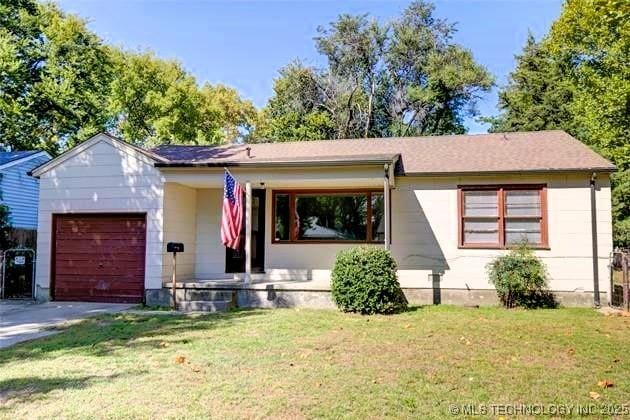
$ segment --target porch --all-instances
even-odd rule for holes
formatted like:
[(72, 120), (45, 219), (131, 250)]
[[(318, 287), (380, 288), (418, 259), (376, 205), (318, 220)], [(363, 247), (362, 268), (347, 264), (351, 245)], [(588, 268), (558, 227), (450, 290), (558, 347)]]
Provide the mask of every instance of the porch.
[[(223, 196), (223, 168), (162, 168), (165, 177), (164, 201), (163, 242), (183, 242), (186, 250), (177, 257), (177, 289), (182, 298), (188, 298), (190, 294), (212, 296), (211, 291), (230, 291), (253, 294), (267, 294), (271, 291), (293, 293), (305, 292), (324, 293), (329, 303), (330, 275), (336, 253), (342, 249), (362, 243), (389, 247), (390, 213), (389, 209), (390, 191), (393, 185), (393, 163), (390, 157), (389, 164), (349, 165), (320, 168), (228, 169), (245, 189), (242, 249), (234, 251), (223, 246), (220, 241), (220, 231)], [(313, 201), (332, 200), (326, 209), (337, 206), (335, 200), (350, 205), (363, 221), (359, 223), (349, 222), (347, 227), (335, 229), (335, 221), (325, 220), (317, 213), (321, 208), (312, 208)], [(162, 287), (167, 292), (172, 286), (172, 256), (166, 252), (163, 256)], [(289, 232), (289, 226), (297, 226), (294, 232)], [(307, 214), (306, 205), (314, 215)]]

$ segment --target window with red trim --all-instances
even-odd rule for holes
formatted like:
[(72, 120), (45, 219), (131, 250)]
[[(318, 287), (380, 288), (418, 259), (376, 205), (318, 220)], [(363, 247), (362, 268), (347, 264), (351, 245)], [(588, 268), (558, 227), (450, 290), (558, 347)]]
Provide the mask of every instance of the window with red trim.
[(547, 232), (546, 186), (517, 185), (515, 186), (461, 186), (459, 190), (459, 210), (460, 216), (459, 243), (460, 247), (475, 248), (505, 248), (523, 243), (533, 247), (548, 247)]
[(278, 191), (273, 192), (273, 243), (318, 242), (371, 242), (380, 243), (384, 242), (384, 203), (382, 191), (357, 190), (353, 191), (347, 190)]

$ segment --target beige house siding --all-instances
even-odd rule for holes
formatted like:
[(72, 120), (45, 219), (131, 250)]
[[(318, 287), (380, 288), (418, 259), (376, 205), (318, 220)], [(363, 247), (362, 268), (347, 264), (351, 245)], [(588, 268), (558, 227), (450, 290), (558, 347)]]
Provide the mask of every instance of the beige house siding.
[[(181, 280), (225, 278), (225, 249), (220, 242), (223, 169), (157, 170), (149, 157), (106, 136), (98, 136), (84, 144), (82, 149), (41, 174), (38, 249), (36, 284), (44, 295), (50, 284), (51, 225), (53, 213), (80, 213), (139, 212), (147, 214), (147, 236), (145, 289), (159, 289), (171, 276), (171, 258), (165, 252), (165, 243), (169, 241), (185, 242), (186, 250), (178, 259), (178, 273)], [(396, 177), (392, 197), (392, 252), (399, 264), (401, 285), (406, 288), (430, 288), (438, 277), (442, 289), (493, 289), (487, 280), (485, 265), (506, 251), (458, 249), (457, 186), (463, 184), (547, 184), (549, 250), (535, 251), (548, 265), (551, 289), (558, 291), (593, 291), (589, 174), (544, 174), (537, 175), (442, 177)], [(272, 244), (272, 190), (284, 188), (383, 188), (383, 166), (351, 168), (253, 170), (234, 168), (233, 173), (241, 183), (251, 180), (253, 188), (266, 187), (265, 266), (268, 280), (297, 280), (312, 279), (325, 287), (329, 286), (330, 271), (337, 251), (354, 245), (334, 244)], [(608, 258), (612, 245), (610, 187), (607, 175), (599, 175), (597, 201), (600, 290), (608, 290)]]
[(56, 213), (128, 213), (132, 212), (145, 213), (147, 218), (145, 276), (145, 288), (160, 288), (162, 282), (163, 178), (150, 159), (130, 148), (113, 141), (107, 136), (99, 135), (85, 144), (80, 152), (70, 156), (62, 162), (41, 174), (40, 183), (36, 280), (38, 299), (44, 299), (48, 297), (50, 283), (51, 241), (52, 215)]
[(220, 231), (223, 190), (219, 189), (199, 189), (198, 192), (196, 225), (197, 223), (197, 242), (195, 260), (195, 268), (196, 278), (205, 279), (221, 278), (225, 277), (225, 249), (220, 240)]
[[(535, 252), (546, 264), (549, 270), (550, 286), (555, 291), (593, 291), (590, 197), (589, 175), (584, 174), (536, 176), (439, 178), (399, 178), (397, 189), (392, 192), (392, 251), (400, 266), (400, 280), (404, 287), (432, 287), (432, 274), (443, 274), (440, 280), (440, 288), (490, 289), (484, 266), (494, 258), (507, 252), (499, 250), (459, 249), (458, 241), (457, 185), (532, 183), (530, 184), (547, 184), (549, 250), (539, 250)], [(598, 181), (599, 188), (596, 194), (597, 206), (600, 290), (606, 291), (608, 287), (608, 258), (612, 246), (610, 187), (608, 177), (601, 175)]]
[[(197, 210), (197, 190), (183, 185), (166, 182), (164, 186), (164, 243), (163, 247), (165, 251), (167, 242), (181, 242), (185, 244), (185, 251), (177, 255), (177, 272), (178, 280), (184, 281), (193, 278), (195, 274), (197, 224), (196, 220)], [(163, 257), (163, 273), (162, 278), (164, 282), (169, 281), (172, 275), (172, 254), (165, 253)]]
[[(423, 177), (398, 177), (392, 195), (392, 252), (399, 264), (401, 285), (410, 288), (432, 287), (433, 274), (441, 274), (440, 287), (460, 289), (492, 289), (487, 280), (485, 266), (493, 258), (506, 252), (501, 250), (459, 249), (458, 241), (457, 186), (461, 184), (547, 184), (547, 189), (550, 250), (535, 251), (548, 265), (551, 289), (562, 291), (593, 291), (589, 175), (567, 175), (427, 178)], [(284, 273), (321, 279), (328, 279), (335, 255), (340, 250), (351, 245), (335, 244), (272, 244), (270, 238), (272, 233), (271, 218), (271, 191), (267, 194), (266, 269), (271, 275)], [(599, 176), (597, 196), (600, 291), (606, 291), (608, 286), (608, 257), (612, 247), (610, 188), (607, 176)]]

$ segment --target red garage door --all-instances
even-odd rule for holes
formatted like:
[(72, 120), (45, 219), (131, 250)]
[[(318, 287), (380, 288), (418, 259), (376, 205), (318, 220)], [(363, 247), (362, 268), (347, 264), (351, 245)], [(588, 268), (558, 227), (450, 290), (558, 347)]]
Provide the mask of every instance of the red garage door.
[(53, 221), (53, 299), (58, 300), (67, 300), (109, 302), (142, 302), (144, 291), (145, 241), (146, 231), (145, 215), (131, 214), (111, 215), (96, 214), (92, 215), (55, 215)]

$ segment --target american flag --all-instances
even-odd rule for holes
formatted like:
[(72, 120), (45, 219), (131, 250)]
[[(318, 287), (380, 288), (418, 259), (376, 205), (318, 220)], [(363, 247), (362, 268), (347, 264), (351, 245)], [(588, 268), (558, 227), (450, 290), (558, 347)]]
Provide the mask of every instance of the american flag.
[(237, 250), (239, 247), (243, 216), (242, 189), (240, 185), (226, 169), (224, 176), (224, 194), (222, 214), (221, 235), (221, 239), (224, 246)]

